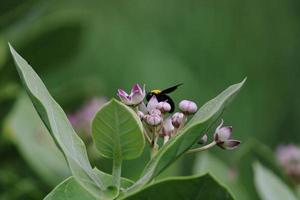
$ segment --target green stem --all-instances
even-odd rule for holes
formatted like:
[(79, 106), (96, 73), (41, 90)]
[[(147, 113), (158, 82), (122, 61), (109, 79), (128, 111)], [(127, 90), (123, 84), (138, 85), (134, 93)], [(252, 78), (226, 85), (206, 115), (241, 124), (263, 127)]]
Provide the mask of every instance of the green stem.
[(113, 164), (112, 175), (113, 180), (112, 181), (113, 185), (117, 187), (119, 191), (120, 187), (121, 174), (122, 166), (122, 159), (120, 155), (115, 155), (117, 156), (114, 156)]
[(210, 143), (209, 144), (199, 148), (192, 149), (186, 152), (187, 153), (194, 153), (203, 151), (208, 149), (211, 148), (216, 145), (216, 142), (214, 141)]

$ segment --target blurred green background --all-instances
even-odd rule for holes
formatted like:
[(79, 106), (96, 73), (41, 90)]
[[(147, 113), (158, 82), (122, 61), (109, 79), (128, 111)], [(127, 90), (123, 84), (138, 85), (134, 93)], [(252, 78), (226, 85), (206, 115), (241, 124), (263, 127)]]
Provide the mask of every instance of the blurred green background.
[[(28, 0), (0, 0), (0, 130), (0, 199), (42, 199), (68, 172), (51, 180), (40, 176), (45, 172), (37, 173), (27, 155), (22, 154), (26, 138), (20, 126), (18, 130), (23, 136), (22, 140), (10, 125), (12, 113), (18, 112), (23, 89), (8, 50), (7, 42), (11, 43), (17, 50), (34, 68), (44, 81), (50, 91), (66, 112), (72, 112), (86, 100), (95, 96), (116, 97), (116, 90), (120, 87), (129, 90), (134, 83), (146, 83), (147, 89), (168, 87), (178, 83), (185, 83), (172, 96), (177, 102), (182, 99), (190, 99), (198, 102), (199, 106), (216, 95), (229, 85), (240, 81), (247, 76), (247, 83), (238, 97), (224, 116), (225, 122), (234, 126), (234, 136), (246, 143), (253, 138), (274, 150), (279, 143), (299, 143), (300, 95), (297, 88), (300, 84), (300, 11), (300, 2), (295, 0), (256, 0), (240, 1), (236, 0), (220, 1), (213, 0), (185, 1), (152, 0), (106, 1), (99, 0), (75, 1), (50, 0), (46, 1)], [(233, 152), (213, 151), (220, 159), (231, 162), (225, 159), (230, 155), (231, 161), (240, 158), (242, 148)], [(186, 174), (191, 168), (193, 157), (187, 157), (176, 174)], [(28, 126), (32, 123), (30, 111), (23, 110), (23, 125)], [(137, 177), (128, 171), (128, 176)]]

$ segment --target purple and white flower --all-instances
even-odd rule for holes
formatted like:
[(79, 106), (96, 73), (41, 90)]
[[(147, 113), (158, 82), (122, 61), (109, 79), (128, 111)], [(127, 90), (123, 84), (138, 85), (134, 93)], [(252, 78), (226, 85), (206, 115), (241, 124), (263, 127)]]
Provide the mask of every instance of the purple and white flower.
[(289, 145), (281, 145), (277, 148), (276, 152), (276, 156), (280, 166), (284, 169), (285, 173), (289, 176), (295, 181), (300, 183), (300, 148), (295, 145), (291, 144), (287, 144)]
[(135, 106), (140, 104), (144, 99), (146, 94), (145, 89), (145, 84), (142, 89), (139, 84), (136, 84), (132, 87), (130, 95), (129, 93), (128, 95), (124, 90), (120, 89), (118, 89), (118, 95), (122, 102), (127, 105), (131, 106)]
[(218, 146), (224, 149), (229, 149), (229, 150), (237, 148), (240, 144), (240, 141), (238, 140), (231, 139), (232, 131), (232, 127), (230, 126), (223, 126), (224, 121), (222, 120), (220, 125), (216, 128), (214, 136), (214, 139)]

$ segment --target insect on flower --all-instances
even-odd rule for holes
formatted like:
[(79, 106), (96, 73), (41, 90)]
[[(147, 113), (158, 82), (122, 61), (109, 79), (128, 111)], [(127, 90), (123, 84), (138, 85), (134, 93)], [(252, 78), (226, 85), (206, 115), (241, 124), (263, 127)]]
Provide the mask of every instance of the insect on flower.
[(163, 90), (155, 89), (148, 92), (146, 96), (146, 99), (149, 103), (149, 101), (154, 94), (159, 102), (166, 102), (170, 104), (171, 108), (169, 112), (170, 113), (174, 112), (175, 107), (175, 103), (174, 102), (168, 94), (176, 90), (182, 83), (178, 84), (169, 88)]

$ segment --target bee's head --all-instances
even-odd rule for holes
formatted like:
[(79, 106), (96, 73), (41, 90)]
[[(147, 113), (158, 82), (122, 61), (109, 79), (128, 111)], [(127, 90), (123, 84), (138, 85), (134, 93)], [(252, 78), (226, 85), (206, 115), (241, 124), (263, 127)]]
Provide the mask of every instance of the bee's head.
[(157, 89), (153, 89), (155, 90), (151, 90), (151, 91), (147, 93), (146, 98), (147, 101), (149, 101), (153, 95), (157, 95), (161, 93), (161, 90)]

